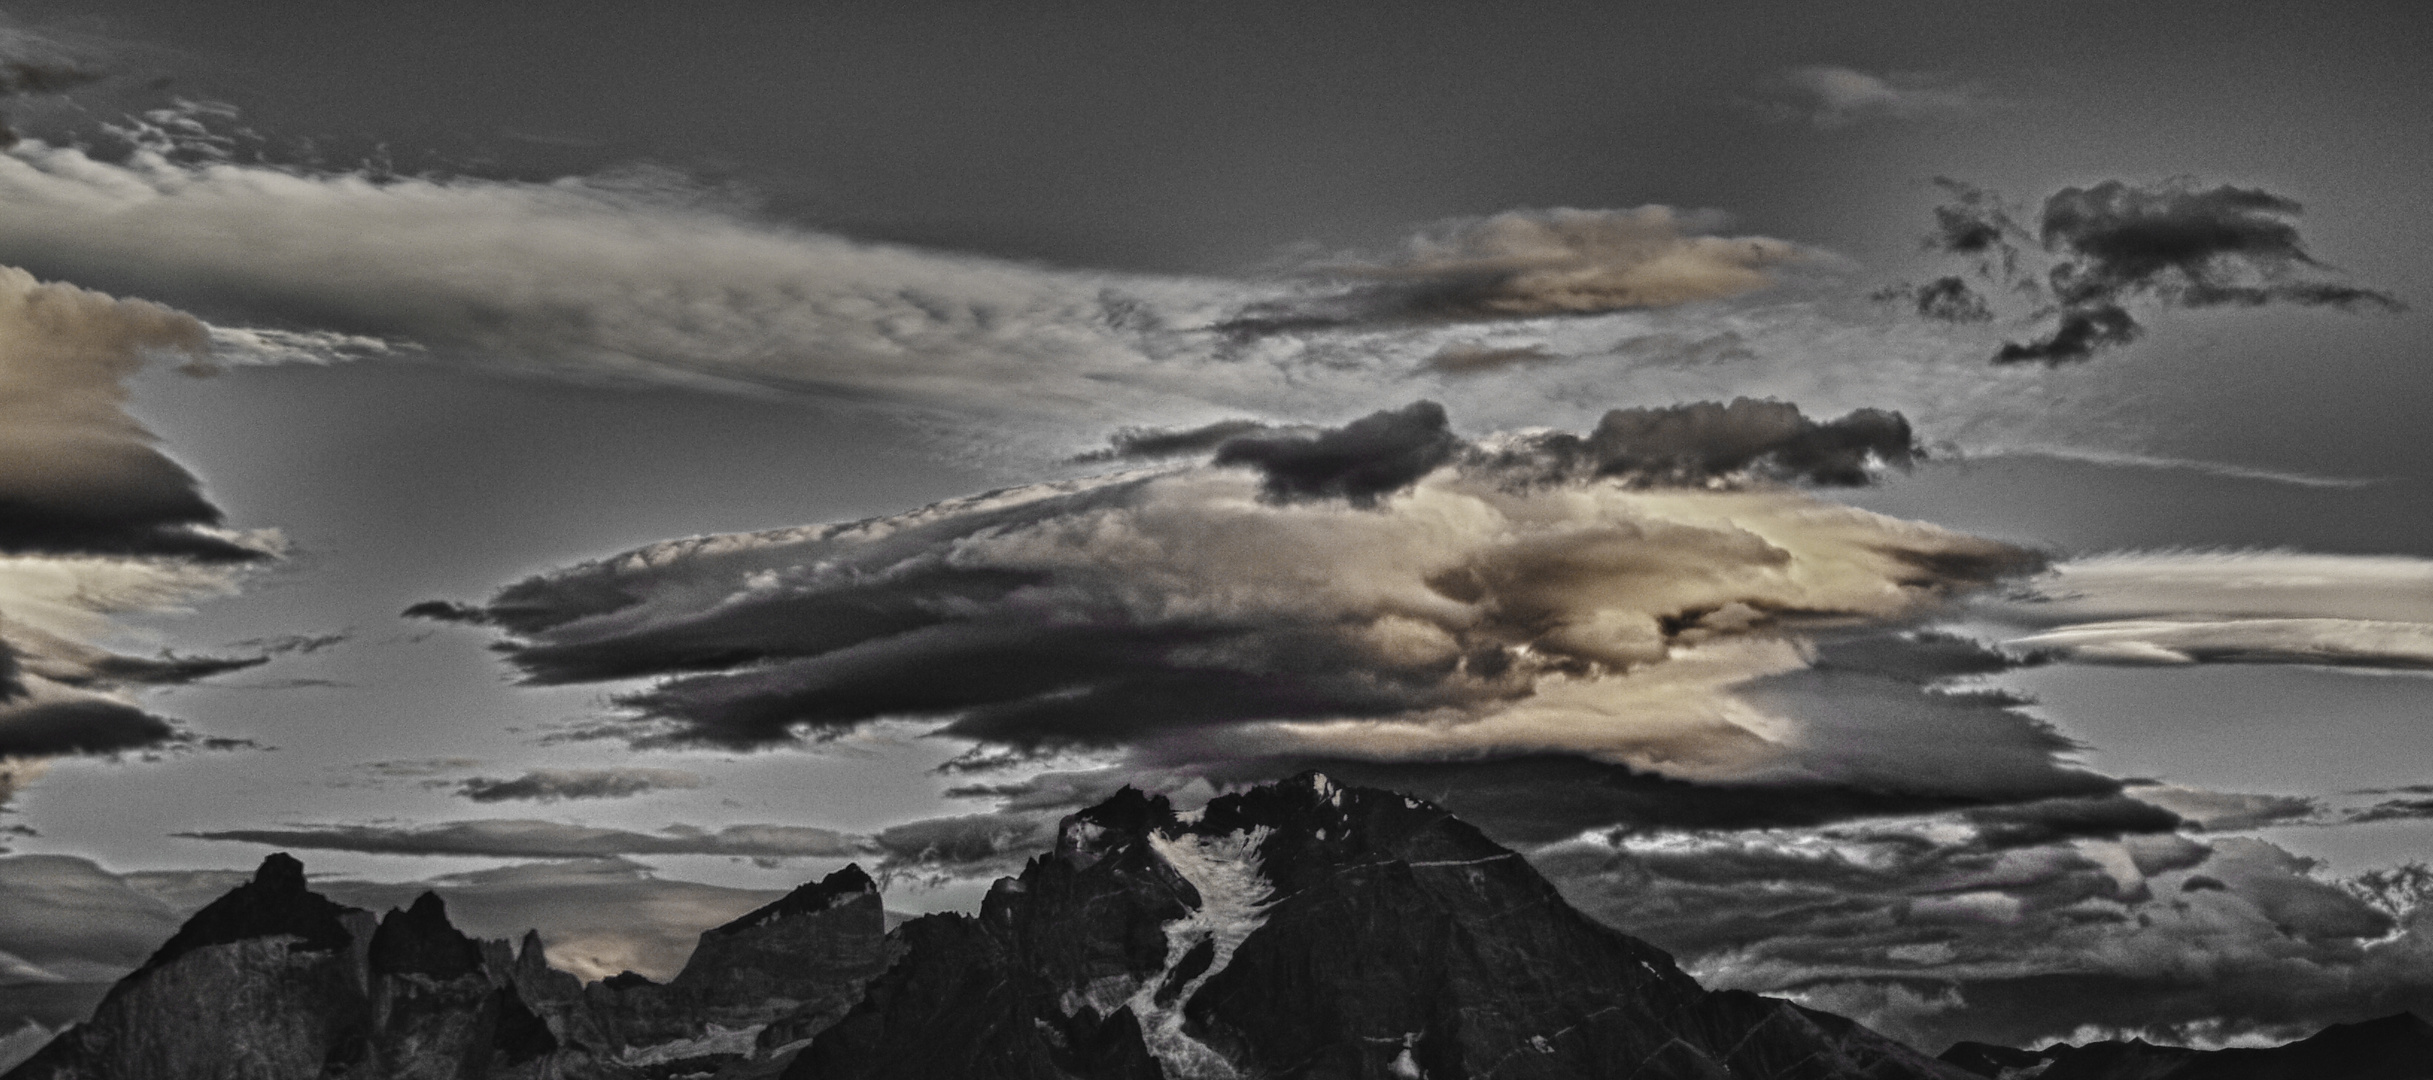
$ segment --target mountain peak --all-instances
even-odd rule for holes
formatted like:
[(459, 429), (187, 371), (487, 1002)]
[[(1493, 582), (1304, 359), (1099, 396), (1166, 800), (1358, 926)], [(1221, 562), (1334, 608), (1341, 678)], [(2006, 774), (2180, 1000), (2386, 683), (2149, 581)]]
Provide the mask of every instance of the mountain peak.
[(704, 932), (704, 938), (729, 937), (778, 921), (826, 911), (838, 905), (863, 896), (876, 897), (879, 891), (877, 883), (855, 863), (851, 863), (816, 882), (805, 883), (778, 900), (754, 910), (727, 923)]
[(138, 969), (151, 970), (202, 947), (258, 938), (289, 935), (299, 939), (294, 948), (324, 952), (345, 947), (355, 939), (342, 920), (347, 913), (358, 911), (331, 901), (308, 888), (301, 862), (283, 851), (266, 857), (252, 880), (230, 891), (196, 913)]
[(446, 913), (444, 901), (434, 892), (425, 890), (405, 910), (392, 909), (381, 921), (370, 942), (369, 961), (372, 972), (387, 974), (417, 973), (441, 979), (456, 978), (483, 969), (483, 957), (479, 944), (453, 926)]
[(285, 852), (274, 852), (266, 857), (257, 869), (253, 881), (254, 885), (266, 890), (278, 892), (304, 892), (307, 888), (304, 867), (300, 860)]

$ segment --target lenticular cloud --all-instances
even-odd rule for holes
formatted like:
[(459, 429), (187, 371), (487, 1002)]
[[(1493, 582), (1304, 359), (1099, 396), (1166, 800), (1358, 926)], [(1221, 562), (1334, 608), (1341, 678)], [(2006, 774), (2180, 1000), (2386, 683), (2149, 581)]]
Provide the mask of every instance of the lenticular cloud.
[[(1010, 748), (1115, 748), (1173, 760), (1322, 754), (1390, 761), (1555, 752), (1699, 779), (1775, 781), (1898, 779), (1909, 727), (1956, 723), (1973, 733), (1976, 760), (2048, 775), (2064, 742), (1999, 702), (1929, 695), (1913, 683), (1887, 684), (1866, 713), (1809, 706), (1837, 689), (1780, 679), (1808, 669), (1810, 636), (1923, 620), (1955, 598), (2041, 563), (2023, 549), (1818, 500), (1752, 472), (1690, 488), (1637, 485), (1577, 472), (1524, 473), (1474, 448), (1420, 474), (1350, 492), (1274, 490), (1271, 461), (1186, 465), (1010, 489), (861, 523), (671, 541), (510, 585), (478, 611), (449, 613), (502, 628), (505, 656), (536, 684), (650, 679), (623, 698), (636, 741), (752, 747), (899, 717), (930, 720), (941, 733)], [(1403, 442), (1382, 437), (1334, 447), (1355, 458), (1362, 446), (1401, 462)], [(1359, 423), (1431, 429), (1426, 417), (1405, 409)]]

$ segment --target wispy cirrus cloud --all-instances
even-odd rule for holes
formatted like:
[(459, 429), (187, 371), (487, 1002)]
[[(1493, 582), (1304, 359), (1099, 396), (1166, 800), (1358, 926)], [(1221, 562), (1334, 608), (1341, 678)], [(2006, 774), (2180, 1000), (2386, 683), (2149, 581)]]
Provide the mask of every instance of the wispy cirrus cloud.
[(2266, 551), (2123, 553), (2064, 562), (2014, 596), (1980, 605), (1992, 617), (2034, 628), (2006, 641), (2014, 649), (2045, 651), (2077, 662), (2138, 665), (2183, 665), (2205, 663), (2275, 663), (2390, 670), (2433, 669), (2433, 560), (2401, 556), (2357, 556)]
[(1821, 64), (1792, 67), (1774, 74), (1761, 89), (1760, 111), (1775, 120), (1802, 123), (1823, 130), (1834, 130), (1872, 122), (1897, 122), (1955, 118), (1981, 112), (1995, 102), (1979, 88), (1944, 75), (1911, 72), (1873, 73), (1846, 66)]

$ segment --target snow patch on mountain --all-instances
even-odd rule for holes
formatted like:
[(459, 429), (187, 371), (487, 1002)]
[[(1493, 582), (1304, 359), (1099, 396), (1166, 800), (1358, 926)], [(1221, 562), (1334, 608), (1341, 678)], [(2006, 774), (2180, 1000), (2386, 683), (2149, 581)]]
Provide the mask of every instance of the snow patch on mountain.
[[(1152, 831), (1147, 839), (1154, 851), (1200, 894), (1199, 908), (1163, 925), (1167, 946), (1164, 968), (1134, 993), (1127, 1003), (1140, 1022), (1145, 1043), (1170, 1080), (1235, 1080), (1238, 1074), (1220, 1054), (1183, 1032), (1183, 1007), (1206, 981), (1225, 969), (1239, 944), (1266, 921), (1273, 889), (1262, 873), (1260, 849), (1273, 830), (1263, 826), (1214, 837), (1186, 832), (1171, 836)], [(1209, 964), (1172, 993), (1159, 993), (1188, 955), (1205, 941), (1214, 952)]]

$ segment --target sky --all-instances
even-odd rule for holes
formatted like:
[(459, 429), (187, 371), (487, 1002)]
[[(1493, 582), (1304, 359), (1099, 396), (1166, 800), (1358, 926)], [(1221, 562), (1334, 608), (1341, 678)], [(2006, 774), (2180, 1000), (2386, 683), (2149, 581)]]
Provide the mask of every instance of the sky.
[(554, 964), (586, 976), (673, 973), (698, 932), (851, 860), (878, 872), (896, 911), (966, 909), (1070, 813), (1130, 782), (1185, 802), (1307, 769), (1431, 797), (1524, 853), (1583, 909), (1675, 953), (1697, 977), (1845, 1013), (1921, 1046), (2127, 1034), (2204, 1046), (2267, 1043), (2433, 1001), (2433, 459), (2419, 417), (2433, 395), (2428, 12), (2403, 4), (1809, 5), (321, 4), (84, 0), (0, 8), (0, 616), (0, 1028), (60, 1026), (270, 850), (298, 852), (323, 891), (371, 907), (435, 887), (478, 934), (540, 929)]

